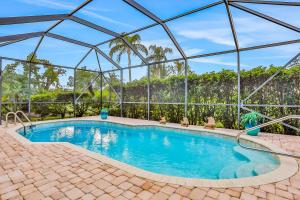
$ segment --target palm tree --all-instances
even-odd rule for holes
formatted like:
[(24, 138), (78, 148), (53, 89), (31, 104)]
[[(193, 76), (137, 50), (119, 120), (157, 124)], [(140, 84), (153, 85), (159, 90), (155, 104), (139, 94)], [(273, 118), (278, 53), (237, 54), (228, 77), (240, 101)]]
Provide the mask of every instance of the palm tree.
[[(120, 38), (114, 40), (109, 43), (109, 47), (111, 48), (109, 53), (110, 57), (113, 57), (115, 54), (117, 57), (117, 62), (120, 63), (122, 55), (127, 54), (128, 65), (129, 69), (129, 79), (130, 83), (132, 79), (131, 72), (131, 57), (132, 55), (136, 56), (136, 54), (134, 54), (131, 48), (125, 43), (124, 44), (123, 40)], [(141, 37), (137, 34), (136, 34), (132, 36), (124, 36), (124, 39), (128, 41), (136, 50), (145, 54), (146, 56), (148, 53), (148, 51), (146, 47), (142, 44), (141, 43)]]
[[(151, 45), (149, 47), (150, 54), (148, 57), (148, 61), (153, 62), (157, 62), (166, 61), (167, 59), (167, 54), (171, 54), (173, 52), (171, 48), (165, 48), (161, 46)], [(152, 74), (157, 76), (160, 78), (167, 75), (167, 70), (166, 72), (165, 65), (163, 64), (155, 64), (152, 68)]]
[[(171, 67), (171, 73), (175, 75), (184, 75), (185, 73), (185, 63), (182, 61), (175, 61)], [(187, 63), (186, 69), (187, 67), (187, 72), (188, 74), (193, 73), (191, 70), (189, 65)]]
[(173, 66), (172, 67), (172, 73), (175, 75), (184, 75), (185, 69), (185, 67), (184, 62), (179, 61), (175, 61)]

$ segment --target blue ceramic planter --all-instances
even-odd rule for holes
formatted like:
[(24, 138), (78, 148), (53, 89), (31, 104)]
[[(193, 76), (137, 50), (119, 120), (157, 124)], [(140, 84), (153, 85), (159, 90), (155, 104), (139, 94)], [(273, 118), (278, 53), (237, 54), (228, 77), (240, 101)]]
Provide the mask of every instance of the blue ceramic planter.
[(102, 119), (107, 119), (108, 117), (108, 111), (106, 109), (102, 109), (100, 113), (101, 120)]
[[(247, 134), (253, 136), (257, 136), (260, 131), (260, 128), (257, 128), (257, 129), (249, 131), (247, 131)], [(245, 127), (247, 129), (254, 127), (250, 124), (246, 124)]]

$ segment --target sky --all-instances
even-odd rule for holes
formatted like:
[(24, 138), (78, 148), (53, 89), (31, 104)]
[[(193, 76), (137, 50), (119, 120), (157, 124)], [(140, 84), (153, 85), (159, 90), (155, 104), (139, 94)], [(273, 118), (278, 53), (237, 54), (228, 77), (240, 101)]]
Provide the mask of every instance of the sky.
[[(187, 56), (202, 54), (234, 49), (234, 42), (225, 6), (222, 4), (166, 23)], [(95, 0), (74, 15), (119, 33), (129, 32), (144, 26), (154, 23), (151, 19), (139, 12), (120, 0)], [(241, 48), (289, 40), (300, 39), (300, 34), (235, 8), (231, 7), (233, 19), (239, 43)], [(69, 13), (84, 1), (82, 0), (11, 0), (7, 1), (0, 1), (1, 12), (0, 17), (5, 17)], [(51, 63), (74, 67), (84, 55), (88, 52), (87, 48), (46, 37), (43, 41), (37, 53), (39, 58), (48, 59)], [(241, 69), (250, 69), (259, 65), (267, 66), (271, 64), (278, 65), (283, 65), (300, 51), (300, 43), (290, 45), (244, 52), (241, 53)], [(135, 0), (146, 8), (162, 19), (165, 19), (217, 1), (214, 0), (191, 0), (187, 1), (181, 0)], [(72, 21), (66, 20), (50, 32), (95, 45), (113, 37), (76, 23)], [(202, 73), (224, 69), (236, 70), (236, 53), (224, 55), (193, 59), (188, 62), (192, 70), (198, 73)], [(250, 4), (240, 4), (242, 5), (298, 27), (300, 27), (300, 7), (277, 6)], [(174, 53), (167, 55), (167, 59), (179, 58), (180, 54), (161, 26), (156, 26), (149, 29), (139, 32), (143, 44), (148, 47), (153, 44), (160, 46), (171, 48)], [(34, 49), (40, 38), (33, 38), (4, 47), (0, 47), (0, 56), (4, 56), (24, 59)], [(0, 26), (0, 36), (40, 31), (44, 31), (56, 22), (40, 22), (40, 23)], [(98, 70), (96, 55), (93, 51), (79, 67), (88, 66), (88, 69)], [(101, 64), (102, 70), (109, 70), (115, 68), (104, 58), (98, 54)], [(134, 78), (145, 76), (145, 70), (142, 68), (134, 70)], [(108, 44), (98, 46), (101, 50), (108, 54), (110, 50)], [(127, 67), (127, 58), (123, 56), (120, 63), (122, 67)], [(132, 64), (136, 65), (142, 63), (137, 57), (133, 57)]]

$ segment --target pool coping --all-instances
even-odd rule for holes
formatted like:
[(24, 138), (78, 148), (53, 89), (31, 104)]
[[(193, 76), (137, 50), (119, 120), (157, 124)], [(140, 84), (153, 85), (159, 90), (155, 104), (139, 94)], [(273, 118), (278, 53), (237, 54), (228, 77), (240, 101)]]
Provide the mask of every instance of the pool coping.
[[(5, 129), (8, 134), (12, 136), (18, 141), (24, 145), (41, 145), (39, 144), (47, 145), (60, 144), (66, 147), (77, 151), (87, 156), (118, 168), (125, 171), (136, 175), (145, 178), (155, 181), (186, 186), (206, 187), (215, 188), (223, 188), (238, 187), (255, 186), (277, 182), (284, 180), (294, 175), (298, 170), (298, 163), (294, 158), (277, 155), (276, 156), (281, 164), (273, 171), (258, 176), (232, 179), (222, 179), (218, 180), (208, 179), (188, 178), (164, 175), (151, 172), (144, 170), (122, 162), (113, 159), (95, 152), (93, 152), (83, 148), (67, 142), (32, 142), (26, 138), (17, 133), (18, 129), (22, 128), (21, 123)], [(132, 126), (148, 126), (161, 127), (193, 131), (203, 131), (226, 136), (233, 137), (237, 134), (227, 132), (224, 130), (211, 130), (193, 126), (191, 127), (182, 127), (176, 124), (171, 124), (161, 125), (154, 121), (149, 121), (143, 120), (148, 123), (142, 124), (135, 124), (128, 121), (117, 122), (109, 119), (107, 120), (103, 120), (95, 118), (84, 117), (82, 118), (74, 118), (54, 120), (34, 122), (33, 124), (41, 124), (66, 121), (82, 121), (87, 120), (114, 123)], [(262, 146), (276, 152), (286, 152), (278, 147), (260, 139), (252, 137), (246, 135), (242, 135), (242, 139), (245, 141), (249, 141)]]

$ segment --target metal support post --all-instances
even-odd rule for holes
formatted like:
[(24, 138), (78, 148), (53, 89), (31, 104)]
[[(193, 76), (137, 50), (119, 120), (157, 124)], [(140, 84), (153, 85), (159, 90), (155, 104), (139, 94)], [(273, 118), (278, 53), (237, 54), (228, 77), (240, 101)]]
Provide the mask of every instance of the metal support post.
[(32, 65), (30, 62), (29, 67), (28, 82), (28, 114), (32, 113), (31, 112), (31, 80), (32, 76), (31, 78), (32, 72)]
[(240, 53), (238, 50), (237, 55), (237, 75), (238, 81), (237, 79), (238, 93), (238, 129), (240, 129), (240, 124), (241, 118), (240, 120), (241, 115), (240, 117), (241, 105), (242, 107), (241, 102), (241, 84), (240, 69)]
[(103, 103), (103, 74), (101, 71), (100, 80), (100, 108), (102, 111)]
[(123, 117), (123, 69), (120, 69), (120, 116)]
[(150, 102), (150, 97), (151, 99), (150, 90), (150, 67), (148, 64), (147, 69), (147, 119), (150, 120), (150, 105), (151, 107)]
[(184, 93), (185, 91), (184, 96), (184, 116), (187, 117), (188, 101), (188, 64), (187, 60), (184, 61), (185, 67), (185, 88)]
[(76, 67), (74, 70), (74, 74), (73, 77), (74, 75), (73, 80), (73, 105), (74, 113), (74, 117), (76, 117)]

